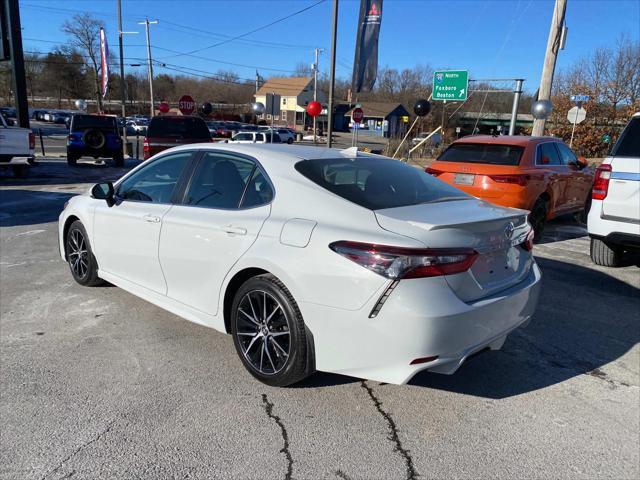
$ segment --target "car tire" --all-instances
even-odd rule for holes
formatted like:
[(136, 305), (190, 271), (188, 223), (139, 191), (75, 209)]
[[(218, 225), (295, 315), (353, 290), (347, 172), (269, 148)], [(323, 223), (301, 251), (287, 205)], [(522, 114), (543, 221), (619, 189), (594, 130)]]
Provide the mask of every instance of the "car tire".
[(603, 240), (591, 237), (590, 242), (590, 255), (593, 262), (598, 265), (608, 267), (619, 267), (622, 255), (622, 249), (609, 246)]
[(14, 177), (19, 178), (23, 178), (27, 176), (30, 166), (31, 165), (25, 164), (20, 164), (18, 165), (14, 165), (12, 166), (12, 170)]
[(67, 162), (69, 166), (76, 166), (78, 158), (78, 156), (69, 152), (67, 152)]
[(534, 242), (538, 242), (541, 240), (544, 229), (545, 228), (548, 210), (548, 201), (540, 196), (536, 201), (529, 215), (528, 219), (534, 230)]
[(98, 277), (98, 267), (97, 262), (90, 246), (87, 233), (82, 223), (78, 219), (72, 223), (67, 232), (65, 240), (65, 252), (71, 273), (75, 281), (79, 284), (85, 286), (96, 286), (105, 282)]
[(244, 366), (254, 377), (267, 385), (281, 387), (299, 382), (311, 373), (308, 363), (312, 362), (306, 328), (300, 311), (292, 295), (282, 282), (270, 273), (251, 278), (243, 284), (235, 294), (231, 311), (231, 330), (236, 350)]
[(290, 145), (294, 143), (294, 139), (290, 137), (289, 139), (288, 137), (287, 143)]

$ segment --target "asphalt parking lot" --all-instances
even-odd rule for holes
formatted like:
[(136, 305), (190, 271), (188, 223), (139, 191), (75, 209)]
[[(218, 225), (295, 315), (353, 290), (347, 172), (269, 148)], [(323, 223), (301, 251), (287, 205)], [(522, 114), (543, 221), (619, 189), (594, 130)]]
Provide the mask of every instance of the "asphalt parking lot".
[(409, 385), (399, 386), (319, 373), (294, 388), (270, 388), (255, 381), (241, 366), (230, 337), (181, 319), (115, 287), (84, 288), (74, 283), (57, 249), (57, 218), (65, 200), (100, 180), (115, 179), (137, 163), (129, 159), (124, 170), (88, 162), (71, 169), (61, 160), (40, 160), (26, 179), (15, 179), (0, 170), (0, 416), (1, 422), (0, 477), (6, 479), (111, 478), (282, 478), (392, 479), (435, 478), (640, 478), (640, 270), (634, 257), (625, 268), (609, 269), (594, 266), (589, 259), (587, 231), (568, 217), (552, 222), (535, 252), (543, 273), (543, 288), (538, 310), (530, 326), (512, 333), (501, 351), (484, 353), (471, 359), (453, 376), (421, 372)]

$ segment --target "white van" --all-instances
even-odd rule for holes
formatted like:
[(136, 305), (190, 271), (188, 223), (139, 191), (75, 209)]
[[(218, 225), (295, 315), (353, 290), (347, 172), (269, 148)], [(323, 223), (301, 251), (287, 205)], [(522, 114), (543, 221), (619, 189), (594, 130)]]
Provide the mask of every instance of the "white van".
[(599, 265), (613, 267), (620, 265), (622, 256), (626, 250), (640, 250), (640, 113), (636, 113), (621, 134), (610, 154), (596, 170), (592, 195), (592, 203), (587, 222), (588, 231), (591, 241), (590, 253), (593, 262)]

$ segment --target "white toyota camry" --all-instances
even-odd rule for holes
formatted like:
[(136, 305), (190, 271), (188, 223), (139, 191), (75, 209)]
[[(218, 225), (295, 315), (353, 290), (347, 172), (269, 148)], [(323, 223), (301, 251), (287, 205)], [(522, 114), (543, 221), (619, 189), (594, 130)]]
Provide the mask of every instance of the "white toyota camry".
[(532, 255), (532, 231), (525, 211), (495, 206), (470, 196), (421, 171), (396, 160), (344, 150), (298, 146), (217, 144), (186, 145), (165, 151), (138, 166), (114, 184), (96, 184), (89, 193), (71, 198), (59, 218), (59, 250), (79, 285), (94, 286), (105, 280), (184, 318), (231, 334), (241, 361), (250, 373), (268, 385), (283, 386), (297, 382), (318, 369), (391, 383), (405, 383), (422, 369), (451, 374), (472, 354), (486, 348), (500, 349), (510, 331), (529, 322), (537, 303), (541, 275)]

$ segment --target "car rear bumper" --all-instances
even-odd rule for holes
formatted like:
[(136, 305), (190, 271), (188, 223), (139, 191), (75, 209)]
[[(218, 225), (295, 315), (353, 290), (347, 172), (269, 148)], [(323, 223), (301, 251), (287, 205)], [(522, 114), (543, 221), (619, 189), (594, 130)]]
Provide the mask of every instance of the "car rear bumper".
[[(317, 369), (390, 383), (404, 384), (420, 371), (425, 369), (446, 374), (454, 373), (470, 355), (486, 348), (500, 349), (508, 334), (516, 328), (527, 324), (534, 312), (539, 296), (541, 272), (534, 262), (527, 277), (520, 283), (492, 296), (470, 303), (460, 300), (441, 277), (400, 281), (376, 317), (369, 319), (369, 313), (383, 292), (378, 292), (366, 306), (357, 311), (348, 311), (302, 302), (300, 306), (306, 323), (314, 335)], [(411, 364), (415, 359), (438, 357), (425, 363)]]
[(635, 219), (611, 217), (603, 214), (603, 200), (593, 200), (591, 208), (588, 215), (587, 224), (588, 232), (591, 237), (604, 239), (604, 240), (613, 244), (619, 244), (618, 241), (623, 240), (627, 243), (635, 243), (634, 238), (640, 238), (640, 223)]

